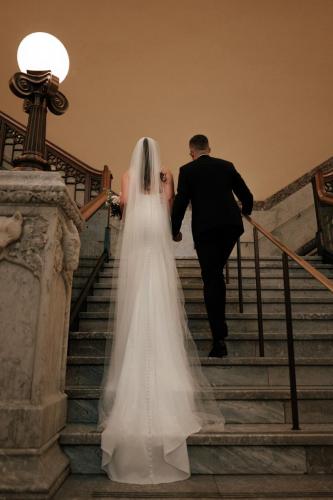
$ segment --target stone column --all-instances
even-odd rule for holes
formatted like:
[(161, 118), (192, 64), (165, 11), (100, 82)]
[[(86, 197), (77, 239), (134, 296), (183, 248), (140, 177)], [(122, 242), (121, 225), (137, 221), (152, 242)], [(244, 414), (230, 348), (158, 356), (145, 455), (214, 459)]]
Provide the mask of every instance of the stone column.
[(49, 499), (69, 472), (69, 461), (58, 445), (59, 432), (66, 424), (66, 410), (65, 379), (70, 305), (73, 272), (78, 265), (80, 244), (78, 232), (83, 223), (79, 210), (71, 199), (60, 174), (51, 172), (24, 171), (0, 171), (0, 472), (0, 498)]

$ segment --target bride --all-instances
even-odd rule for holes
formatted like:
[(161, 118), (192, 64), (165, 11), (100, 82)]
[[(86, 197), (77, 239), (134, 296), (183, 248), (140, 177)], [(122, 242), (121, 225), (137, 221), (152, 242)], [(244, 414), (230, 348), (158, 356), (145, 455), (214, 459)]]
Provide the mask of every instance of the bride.
[(123, 226), (119, 246), (119, 260), (114, 327), (114, 339), (110, 355), (106, 355), (107, 364), (104, 374), (99, 421), (101, 430), (102, 466), (111, 480), (125, 483), (154, 484), (184, 480), (190, 476), (190, 467), (186, 443), (187, 436), (199, 431), (205, 424), (224, 423), (210, 385), (202, 373), (196, 347), (188, 329), (182, 294), (174, 257), (169, 213), (174, 195), (172, 174), (161, 169), (158, 144), (152, 138), (141, 138), (134, 149), (129, 170), (123, 175), (122, 184)]

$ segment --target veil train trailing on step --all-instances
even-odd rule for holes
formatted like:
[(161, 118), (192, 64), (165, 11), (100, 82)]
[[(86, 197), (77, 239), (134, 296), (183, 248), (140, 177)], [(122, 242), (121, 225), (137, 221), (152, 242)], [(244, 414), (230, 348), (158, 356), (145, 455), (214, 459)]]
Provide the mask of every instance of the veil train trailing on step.
[(113, 345), (107, 344), (102, 396), (99, 409), (100, 417), (99, 425), (102, 431), (102, 467), (113, 481), (142, 484), (170, 482), (189, 478), (190, 470), (186, 441), (188, 436), (199, 431), (206, 424), (223, 423), (223, 418), (217, 406), (212, 389), (202, 372), (196, 347), (188, 329), (183, 297), (174, 258), (168, 207), (164, 196), (158, 147), (155, 141), (148, 139), (149, 151), (149, 169), (143, 168), (144, 158), (143, 138), (134, 148), (129, 173), (129, 184), (128, 197), (119, 244), (118, 256), (114, 262), (113, 290), (117, 289), (115, 306), (110, 312), (109, 330), (114, 332)]

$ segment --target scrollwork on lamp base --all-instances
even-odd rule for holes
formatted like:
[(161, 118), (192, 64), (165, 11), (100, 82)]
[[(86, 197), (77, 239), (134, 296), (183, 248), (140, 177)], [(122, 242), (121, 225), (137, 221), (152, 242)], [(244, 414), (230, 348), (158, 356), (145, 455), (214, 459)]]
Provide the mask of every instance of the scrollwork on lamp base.
[(24, 73), (19, 72), (13, 75), (9, 84), (11, 91), (18, 97), (24, 99), (24, 111), (29, 114), (27, 129), (24, 141), (22, 154), (13, 160), (14, 170), (50, 170), (50, 167), (45, 158), (46, 114), (48, 109), (54, 114), (59, 115), (63, 114), (68, 108), (68, 100), (58, 89), (60, 80), (49, 71), (28, 71)]

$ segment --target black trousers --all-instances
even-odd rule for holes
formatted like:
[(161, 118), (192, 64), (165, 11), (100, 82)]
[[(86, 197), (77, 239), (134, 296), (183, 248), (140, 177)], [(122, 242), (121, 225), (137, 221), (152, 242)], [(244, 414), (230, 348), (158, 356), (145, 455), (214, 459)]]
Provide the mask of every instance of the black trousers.
[(204, 285), (204, 298), (209, 322), (214, 342), (224, 339), (228, 335), (228, 331), (225, 318), (226, 286), (223, 271), (227, 261), (237, 240), (243, 232), (243, 227), (231, 225), (229, 226), (224, 226), (202, 233), (195, 238), (195, 245), (201, 269), (201, 272)]

